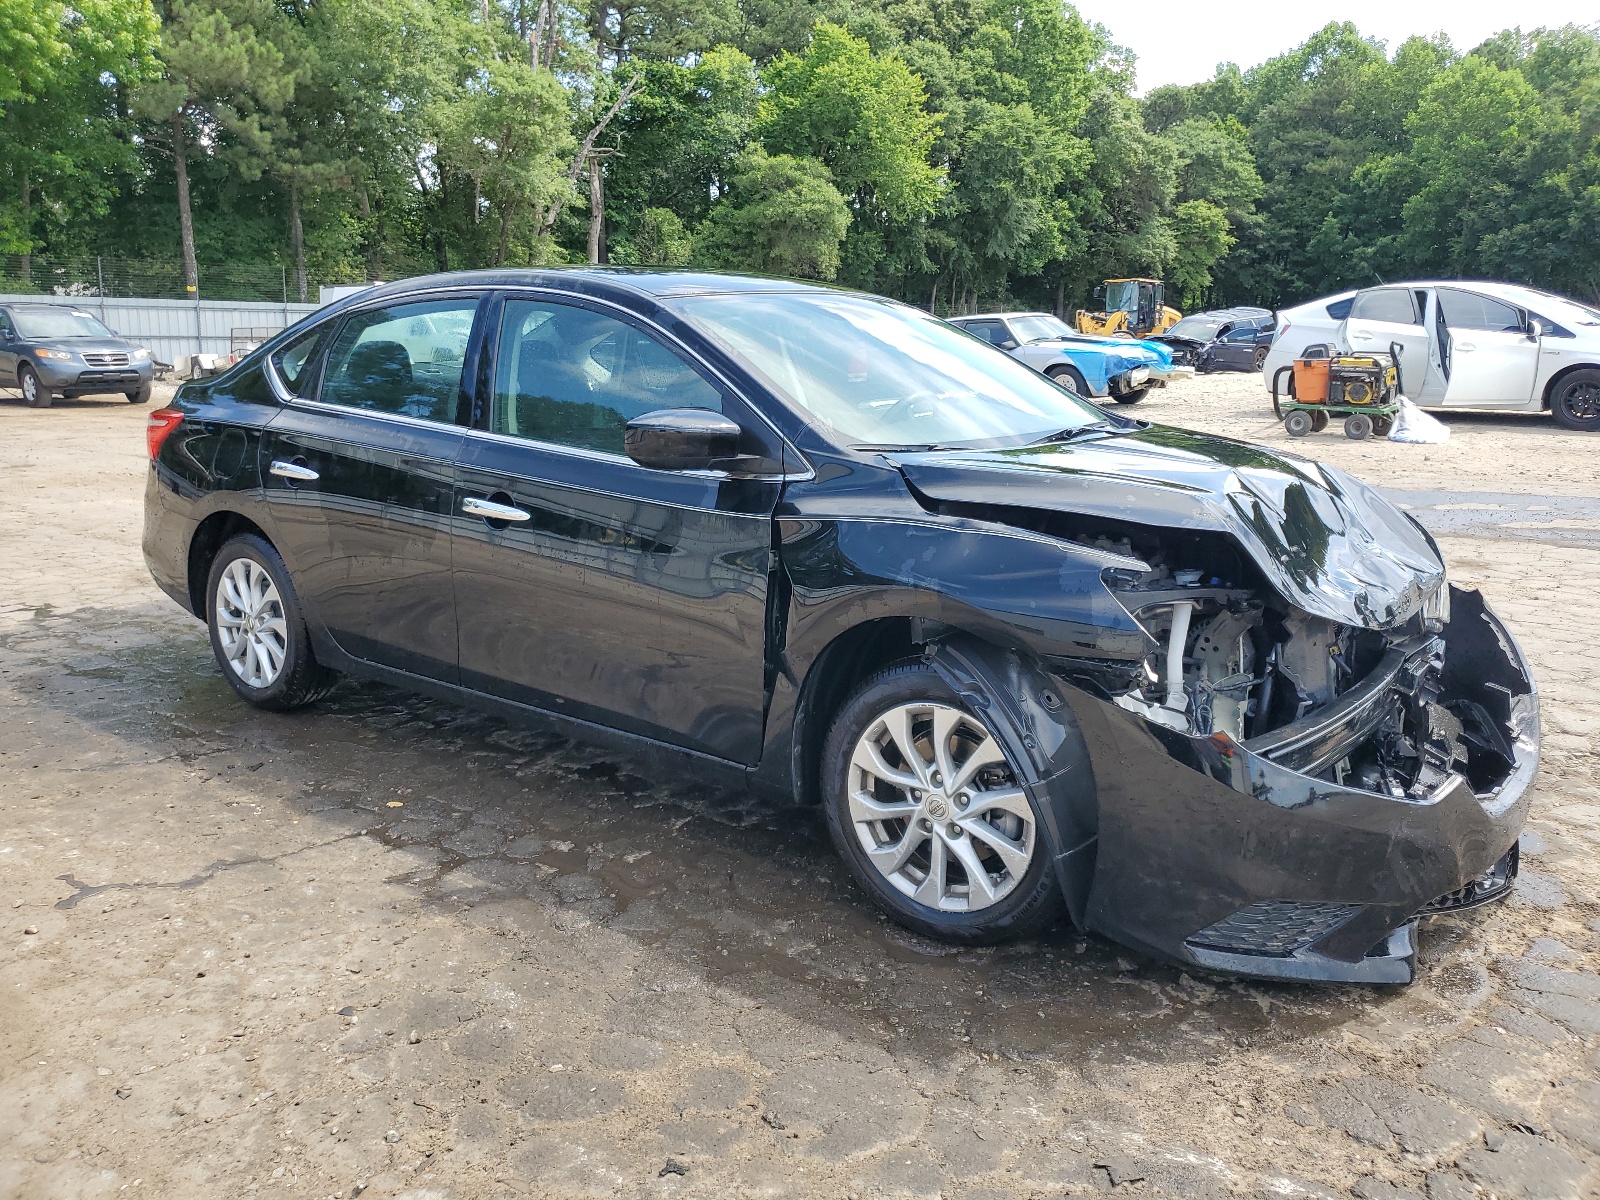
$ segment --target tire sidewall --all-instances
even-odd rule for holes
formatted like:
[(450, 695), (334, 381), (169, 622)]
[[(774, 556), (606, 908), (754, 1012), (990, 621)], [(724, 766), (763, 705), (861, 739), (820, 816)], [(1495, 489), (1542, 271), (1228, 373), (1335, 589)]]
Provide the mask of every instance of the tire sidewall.
[[(241, 697), (254, 706), (276, 710), (294, 706), (292, 693), (301, 668), (311, 657), (309, 641), (298, 598), (286, 567), (271, 544), (256, 535), (240, 535), (226, 542), (214, 558), (207, 579), (205, 597), (205, 616), (213, 652), (223, 676)], [(241, 558), (249, 559), (266, 570), (278, 592), (288, 635), (285, 659), (279, 674), (267, 688), (255, 688), (243, 681), (228, 663), (220, 639), (216, 617), (216, 600), (218, 584), (227, 566)]]
[(1034, 854), (1024, 877), (1004, 900), (974, 913), (943, 912), (923, 906), (898, 891), (865, 856), (848, 810), (848, 774), (855, 743), (875, 719), (894, 705), (912, 702), (934, 702), (958, 709), (992, 727), (992, 718), (978, 718), (933, 668), (919, 661), (894, 665), (871, 678), (842, 706), (827, 737), (819, 777), (827, 825), (836, 848), (858, 882), (878, 906), (903, 925), (934, 938), (966, 944), (985, 944), (1033, 932), (1055, 918), (1061, 906), (1060, 892), (1051, 869), (1045, 827), (1033, 796), (1028, 796), (1035, 831)]
[[(52, 397), (48, 389), (44, 386), (37, 373), (26, 363), (19, 368), (18, 384), (28, 407), (45, 408), (50, 406)], [(33, 395), (28, 395), (28, 383), (31, 379), (33, 386)]]
[(1078, 371), (1070, 366), (1060, 365), (1051, 368), (1046, 372), (1047, 376), (1058, 383), (1067, 387), (1076, 394), (1086, 399), (1092, 399), (1086, 382)]

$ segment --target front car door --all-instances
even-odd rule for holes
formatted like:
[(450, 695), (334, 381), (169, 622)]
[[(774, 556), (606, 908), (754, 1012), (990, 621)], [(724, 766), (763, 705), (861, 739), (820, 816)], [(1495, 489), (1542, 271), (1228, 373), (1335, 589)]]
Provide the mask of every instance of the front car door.
[(1482, 406), (1520, 408), (1528, 406), (1533, 397), (1539, 360), (1540, 339), (1530, 336), (1526, 314), (1519, 309), (1482, 293), (1454, 288), (1440, 288), (1436, 291), (1440, 322), (1445, 329), (1442, 352), (1447, 371), (1442, 403), (1447, 406)]
[(18, 386), (16, 334), (9, 313), (0, 309), (0, 386), (13, 387)]
[[(774, 511), (781, 489), (782, 447), (742, 401), (659, 329), (611, 306), (576, 298), (507, 294), (491, 320), (493, 399), (482, 429), (467, 433), (456, 493), (455, 590), (460, 632), (461, 683), (484, 692), (745, 764), (760, 757), (766, 683), (765, 650)], [(637, 465), (622, 452), (626, 422), (669, 407), (722, 411), (747, 430), (748, 452), (770, 459), (772, 473), (760, 478), (731, 478), (724, 472), (654, 470)]]
[(459, 292), (390, 302), (350, 312), (332, 326), (316, 330), (274, 354), (275, 384), (287, 393), (287, 403), (265, 432), (261, 468), (280, 549), (297, 582), (312, 620), (344, 652), (358, 659), (445, 681), (456, 680), (456, 624), (451, 568), (451, 504), (463, 429), (456, 419), (471, 410), (463, 372), (479, 295)]
[(1401, 347), (1401, 369), (1409, 387), (1426, 370), (1430, 349), (1430, 337), (1425, 321), (1429, 300), (1427, 289), (1394, 286), (1370, 289), (1357, 293), (1341, 331), (1341, 342), (1351, 353), (1386, 353), (1394, 343)]

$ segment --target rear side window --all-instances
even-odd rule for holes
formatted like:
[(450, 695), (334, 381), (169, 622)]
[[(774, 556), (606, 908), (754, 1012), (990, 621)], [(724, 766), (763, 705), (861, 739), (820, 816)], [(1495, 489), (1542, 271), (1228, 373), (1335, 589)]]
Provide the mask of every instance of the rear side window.
[(493, 431), (559, 445), (623, 455), (626, 424), (634, 418), (665, 408), (696, 408), (722, 412), (722, 395), (683, 358), (651, 335), (623, 321), (583, 307), (539, 300), (511, 299), (505, 305), (496, 357)]
[(464, 360), (477, 303), (473, 296), (398, 305), (352, 314), (341, 327), (330, 348), (319, 398), (324, 402), (371, 411), (393, 413), (448, 423), (455, 421)]
[(1465, 329), (1521, 333), (1525, 327), (1521, 312), (1511, 306), (1484, 295), (1450, 289), (1440, 289), (1438, 293), (1439, 304), (1446, 323), (1451, 329)]
[(1355, 298), (1350, 296), (1326, 305), (1326, 312), (1331, 319), (1342, 321), (1349, 317)]
[(311, 398), (313, 394), (316, 353), (322, 342), (327, 331), (326, 326), (322, 326), (283, 346), (271, 355), (271, 361), (281, 381), (292, 395), (303, 398)]
[(1000, 321), (977, 321), (968, 323), (964, 327), (966, 331), (997, 346), (1009, 339), (1005, 326)]
[(1360, 293), (1355, 298), (1350, 314), (1351, 318), (1411, 325), (1421, 324), (1421, 315), (1411, 291), (1398, 288), (1384, 288)]

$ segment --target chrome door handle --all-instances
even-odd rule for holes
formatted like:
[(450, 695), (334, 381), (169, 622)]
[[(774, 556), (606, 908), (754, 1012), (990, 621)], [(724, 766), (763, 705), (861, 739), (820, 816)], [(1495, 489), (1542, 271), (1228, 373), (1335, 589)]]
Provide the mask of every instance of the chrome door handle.
[(1460, 351), (1469, 352), (1475, 351), (1476, 347), (1474, 343), (1457, 343), (1455, 348)]
[(1350, 335), (1351, 340), (1356, 341), (1367, 341), (1372, 340), (1373, 334), (1356, 332)]
[(297, 482), (317, 482), (320, 478), (319, 472), (299, 463), (281, 460), (273, 460), (268, 471), (271, 475)]
[(486, 519), (510, 522), (525, 522), (531, 519), (531, 514), (519, 508), (476, 497), (465, 497), (462, 502), (462, 511), (468, 514)]

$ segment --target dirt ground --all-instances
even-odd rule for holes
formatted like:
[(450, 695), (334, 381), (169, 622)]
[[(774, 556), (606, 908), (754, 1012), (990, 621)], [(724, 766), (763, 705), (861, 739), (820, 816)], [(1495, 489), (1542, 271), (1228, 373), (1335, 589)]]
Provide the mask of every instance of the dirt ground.
[[(1600, 577), (1600, 444), (1535, 418), (1454, 416), (1447, 446), (1409, 447), (1321, 434), (1294, 445), (1388, 489), (1438, 532), (1456, 579), (1481, 586), (1523, 640), (1542, 685), (1545, 755), (1516, 894), (1505, 904), (1426, 926), (1418, 982), (1404, 990), (1263, 986), (1190, 975), (1064, 928), (1030, 945), (957, 953), (886, 925), (842, 874), (816, 813), (757, 804), (562, 738), (370, 685), (344, 684), (316, 710), (284, 717), (253, 712), (235, 699), (215, 669), (202, 628), (155, 590), (140, 560), (144, 411), (120, 402), (81, 400), (41, 412), (0, 400), (0, 1183), (0, 1196), (518, 1197), (1053, 1197), (1114, 1191), (1131, 1195), (1561, 1200), (1600, 1195), (1600, 783), (1594, 620)], [(1151, 395), (1137, 415), (1285, 446), (1253, 376), (1204, 377)]]

